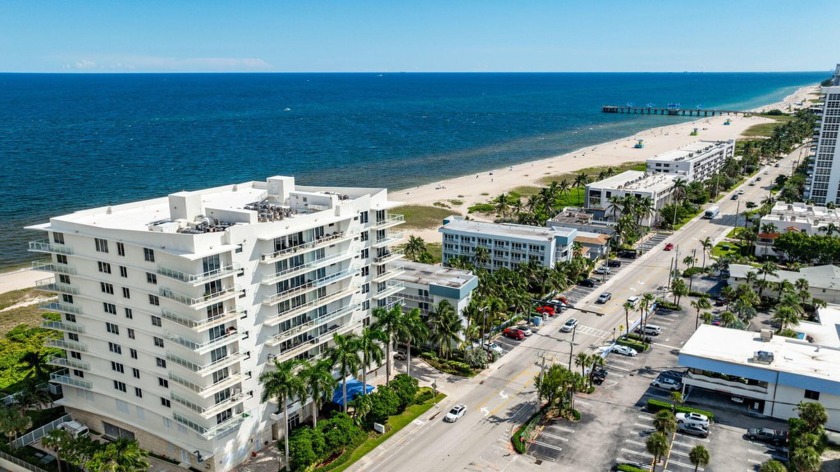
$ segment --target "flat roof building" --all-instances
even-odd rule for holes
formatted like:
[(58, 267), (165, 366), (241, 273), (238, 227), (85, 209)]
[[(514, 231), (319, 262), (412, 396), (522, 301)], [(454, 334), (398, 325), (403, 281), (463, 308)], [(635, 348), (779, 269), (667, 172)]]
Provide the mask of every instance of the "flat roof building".
[(804, 194), (805, 200), (810, 200), (819, 205), (824, 205), (828, 203), (840, 203), (840, 149), (837, 145), (837, 136), (840, 129), (840, 85), (834, 85), (822, 88), (824, 98), (819, 115), (821, 120), (817, 122), (812, 147), (813, 155), (809, 156), (808, 173)]
[[(445, 300), (450, 303), (459, 315), (472, 299), (472, 293), (478, 286), (478, 277), (470, 271), (403, 260), (402, 265), (404, 271), (394, 278), (405, 286), (400, 294), (404, 301), (403, 309), (407, 311), (415, 308), (419, 308), (423, 316), (427, 316), (441, 302)], [(466, 320), (462, 319), (464, 326), (467, 326)]]
[(760, 221), (760, 231), (756, 242), (755, 255), (760, 256), (774, 256), (778, 255), (773, 248), (774, 241), (780, 235), (787, 232), (803, 232), (810, 235), (819, 234), (828, 235), (831, 228), (831, 233), (837, 235), (840, 231), (840, 211), (822, 206), (808, 204), (801, 202), (792, 203), (776, 202), (770, 213), (762, 217)]
[(647, 172), (651, 174), (658, 173), (671, 174), (682, 178), (689, 182), (697, 180), (706, 180), (718, 172), (724, 165), (727, 159), (734, 157), (735, 140), (719, 141), (705, 141), (701, 140), (650, 158), (646, 162)]
[[(42, 307), (62, 317), (44, 326), (63, 332), (63, 337), (48, 343), (66, 354), (49, 362), (65, 370), (52, 374), (51, 382), (61, 385), (65, 396), (58, 402), (77, 420), (112, 437), (135, 437), (143, 449), (178, 460), (186, 467), (219, 472), (229, 471), (265, 444), (271, 444), (282, 435), (283, 408), (276, 401), (262, 402), (261, 374), (274, 368), (274, 360), (313, 359), (326, 355), (334, 335), (354, 332), (370, 317), (372, 308), (396, 304), (403, 287), (393, 279), (397, 272), (389, 247), (402, 239), (390, 229), (403, 222), (402, 216), (388, 213), (396, 204), (388, 200), (386, 189), (296, 186), (293, 177), (270, 177), (264, 182), (250, 182), (172, 194), (167, 197), (74, 212), (28, 228), (45, 232), (46, 240), (30, 243), (30, 250), (50, 257), (34, 267), (54, 274), (36, 285), (57, 295), (59, 300)], [(306, 418), (307, 405), (290, 401), (288, 422), (294, 424)]]
[[(614, 197), (623, 198), (627, 196), (633, 196), (639, 199), (650, 198), (655, 210), (659, 210), (673, 200), (674, 182), (677, 176), (668, 174), (651, 174), (640, 171), (626, 171), (622, 173), (594, 183), (587, 184), (585, 194), (585, 207), (588, 209), (603, 210), (608, 219), (616, 221), (621, 214), (620, 208), (612, 206), (610, 199)], [(654, 211), (642, 218), (641, 225), (652, 226), (655, 222), (656, 212)]]
[[(840, 267), (832, 265), (822, 265), (824, 266), (802, 267), (799, 271), (777, 270), (775, 275), (767, 275), (766, 281), (776, 283), (785, 280), (794, 285), (799, 278), (808, 281), (808, 290), (812, 297), (822, 300), (828, 303), (840, 303)], [(748, 272), (758, 273), (758, 268), (749, 265), (739, 264), (729, 264), (730, 276), (728, 280), (730, 286), (734, 288), (746, 282)], [(771, 284), (763, 293), (776, 296), (777, 292)], [(762, 274), (759, 279), (765, 279)]]

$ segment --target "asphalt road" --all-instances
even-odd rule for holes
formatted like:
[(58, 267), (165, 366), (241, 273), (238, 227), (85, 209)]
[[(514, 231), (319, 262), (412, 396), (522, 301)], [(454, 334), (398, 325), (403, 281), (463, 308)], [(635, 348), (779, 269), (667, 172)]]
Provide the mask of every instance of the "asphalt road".
[[(355, 464), (350, 470), (377, 472), (483, 470), (506, 470), (518, 461), (516, 468), (536, 468), (532, 457), (513, 454), (509, 441), (513, 426), (520, 424), (536, 409), (537, 402), (533, 381), (544, 361), (567, 364), (572, 335), (558, 330), (569, 317), (578, 318), (579, 325), (574, 337), (574, 353), (602, 351), (625, 320), (622, 305), (628, 297), (649, 292), (665, 293), (668, 279), (668, 268), (674, 256), (680, 260), (696, 248), (698, 264), (702, 264), (702, 248), (699, 241), (709, 236), (716, 242), (723, 239), (736, 223), (736, 210), (745, 211), (745, 201), (759, 202), (766, 197), (775, 177), (781, 173), (790, 174), (793, 162), (800, 155), (798, 149), (785, 159), (779, 168), (767, 167), (756, 174), (763, 179), (755, 187), (747, 184), (756, 178), (751, 178), (741, 186), (745, 193), (736, 201), (729, 199), (738, 189), (725, 195), (719, 204), (722, 214), (710, 221), (698, 217), (662, 241), (631, 263), (627, 263), (593, 290), (580, 292), (576, 307), (605, 313), (601, 316), (568, 310), (560, 316), (552, 318), (530, 337), (523, 341), (505, 342), (518, 344), (485, 372), (463, 384), (445, 400), (438, 410), (431, 410)], [(468, 411), (457, 423), (444, 423), (442, 419), (448, 409), (456, 403), (466, 404)], [(607, 304), (596, 304), (595, 300), (602, 291), (612, 292), (612, 298)], [(666, 242), (676, 245), (673, 251), (663, 251)]]

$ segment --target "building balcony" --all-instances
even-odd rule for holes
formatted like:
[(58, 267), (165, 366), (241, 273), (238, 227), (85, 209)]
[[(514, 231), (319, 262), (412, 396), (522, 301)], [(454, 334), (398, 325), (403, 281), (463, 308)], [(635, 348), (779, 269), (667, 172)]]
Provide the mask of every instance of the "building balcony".
[(208, 398), (214, 394), (226, 388), (239, 384), (245, 378), (241, 373), (232, 374), (225, 378), (211, 385), (201, 386), (171, 372), (169, 372), (169, 379), (176, 383), (197, 394), (202, 398)]
[(374, 264), (383, 264), (394, 261), (400, 259), (404, 258), (404, 251), (400, 249), (401, 250), (396, 250), (387, 251), (384, 255), (374, 258)]
[(432, 297), (413, 294), (405, 293), (401, 293), (399, 296), (407, 300), (432, 304), (435, 302)]
[(78, 289), (66, 284), (56, 282), (56, 278), (47, 279), (36, 281), (36, 288), (40, 290), (53, 292), (60, 293), (76, 295), (79, 293)]
[(86, 371), (90, 371), (90, 364), (82, 361), (70, 358), (54, 357), (47, 362), (48, 366), (49, 365), (67, 368), (68, 369), (74, 369)]
[(31, 268), (34, 270), (45, 271), (45, 272), (66, 274), (70, 275), (74, 275), (77, 273), (75, 267), (65, 264), (58, 264), (50, 262), (38, 261), (33, 261)]
[(291, 288), (270, 296), (266, 296), (263, 301), (264, 305), (272, 306), (282, 301), (298, 295), (303, 294), (346, 278), (351, 277), (357, 273), (358, 269), (352, 266), (341, 271), (313, 281), (309, 281), (300, 286)]
[(185, 417), (173, 412), (173, 420), (189, 428), (198, 433), (204, 438), (209, 440), (224, 432), (234, 428), (244, 421), (248, 414), (241, 411), (239, 411), (228, 419), (221, 423), (216, 425), (211, 428), (207, 428), (199, 424), (192, 421)]
[(51, 312), (69, 313), (76, 314), (83, 314), (81, 308), (71, 304), (56, 302), (39, 305), (39, 309), (44, 311)]
[(377, 276), (373, 278), (373, 282), (378, 283), (384, 282), (402, 274), (406, 271), (403, 267), (391, 267), (382, 274)]
[(342, 325), (337, 325), (332, 327), (325, 332), (316, 336), (312, 336), (307, 340), (302, 340), (298, 343), (280, 350), (277, 354), (270, 355), (270, 358), (282, 363), (284, 361), (297, 356), (309, 350), (317, 347), (318, 345), (331, 339), (333, 334), (343, 334), (350, 331), (356, 327), (352, 324), (348, 324)]
[(170, 321), (174, 322), (191, 329), (195, 332), (201, 332), (209, 329), (222, 323), (237, 319), (245, 315), (244, 310), (237, 306), (235, 310), (229, 311), (223, 313), (209, 318), (205, 318), (200, 320), (196, 320), (183, 315), (166, 310), (161, 310), (161, 317)]
[(187, 408), (196, 413), (200, 414), (203, 418), (208, 419), (223, 411), (234, 407), (242, 402), (247, 396), (247, 394), (240, 391), (237, 391), (226, 399), (210, 407), (203, 407), (179, 395), (174, 392), (170, 392), (170, 397), (174, 402)]
[(47, 240), (45, 241), (37, 241), (29, 242), (29, 251), (33, 252), (52, 253), (57, 254), (72, 255), (73, 253), (72, 248), (63, 244), (51, 243)]
[(691, 385), (710, 390), (722, 392), (737, 396), (744, 396), (752, 398), (762, 398), (767, 395), (768, 389), (759, 385), (749, 385), (742, 382), (726, 380), (719, 378), (689, 372), (684, 376), (683, 380), (686, 385)]
[(271, 274), (267, 275), (262, 278), (261, 283), (269, 285), (291, 278), (302, 273), (328, 266), (354, 257), (359, 251), (348, 251), (343, 253), (316, 260), (299, 266), (290, 268)]
[(48, 340), (45, 344), (46, 346), (51, 347), (68, 350), (83, 352), (87, 352), (87, 348), (86, 344), (79, 342), (71, 341), (67, 341), (62, 339), (54, 340)]
[(260, 263), (270, 263), (319, 248), (328, 246), (350, 239), (354, 236), (354, 232), (344, 232), (342, 231), (320, 237), (312, 241), (282, 249), (269, 253), (263, 253), (260, 258)]
[(175, 342), (198, 354), (205, 354), (218, 347), (226, 345), (239, 340), (241, 336), (234, 327), (230, 327), (225, 334), (214, 339), (201, 343), (197, 343), (174, 334), (170, 333), (167, 334), (167, 339)]
[(225, 301), (229, 299), (234, 298), (241, 289), (237, 286), (230, 286), (216, 292), (206, 293), (203, 297), (194, 298), (175, 292), (167, 288), (160, 288), (159, 294), (164, 297), (182, 304), (197, 310), (205, 307), (211, 304)]
[(390, 214), (385, 219), (373, 221), (372, 227), (377, 230), (392, 227), (401, 224), (405, 223), (404, 215), (400, 214)]
[(400, 232), (388, 234), (384, 237), (378, 239), (374, 242), (373, 247), (379, 247), (391, 245), (395, 244), (403, 240), (403, 233)]
[(267, 326), (275, 326), (286, 320), (298, 315), (305, 313), (313, 309), (330, 303), (353, 294), (360, 286), (352, 285), (342, 289), (337, 292), (320, 297), (303, 304), (291, 308), (268, 319), (263, 323)]
[(240, 269), (238, 262), (224, 267), (199, 274), (191, 274), (160, 266), (156, 268), (157, 274), (194, 286), (211, 281), (236, 274)]
[(66, 322), (58, 321), (45, 321), (41, 323), (41, 328), (51, 329), (59, 331), (75, 333), (84, 333), (85, 331), (84, 327), (75, 323)]
[(404, 283), (400, 282), (388, 282), (385, 289), (373, 295), (372, 298), (377, 300), (385, 298), (396, 294), (400, 292), (405, 288)]
[(58, 372), (50, 374), (50, 382), (52, 382), (84, 389), (88, 390), (92, 390), (92, 384), (91, 382), (78, 379), (68, 376), (69, 370), (63, 370)]
[(294, 327), (284, 332), (272, 336), (265, 344), (273, 347), (292, 337), (296, 336), (308, 330), (314, 329), (343, 316), (351, 313), (359, 309), (361, 305), (356, 304), (343, 307), (326, 314), (323, 316)]
[(244, 352), (232, 351), (226, 356), (222, 358), (203, 365), (199, 365), (173, 354), (167, 352), (166, 359), (191, 372), (203, 377), (211, 374), (220, 369), (234, 365), (248, 357), (248, 353)]

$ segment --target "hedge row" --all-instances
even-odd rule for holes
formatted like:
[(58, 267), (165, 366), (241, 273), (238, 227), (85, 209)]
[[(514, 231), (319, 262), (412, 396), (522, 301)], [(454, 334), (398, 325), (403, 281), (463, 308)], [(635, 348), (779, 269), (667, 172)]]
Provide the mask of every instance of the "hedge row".
[(516, 430), (511, 439), (512, 444), (517, 453), (522, 454), (526, 453), (527, 449), (527, 444), (523, 442), (523, 437), (529, 434), (533, 428), (542, 418), (544, 414), (543, 409), (540, 409), (524, 424)]
[[(648, 411), (654, 412), (665, 409), (669, 410), (672, 409), (672, 404), (665, 401), (653, 399), (648, 399), (647, 406)], [(714, 414), (708, 411), (684, 406), (685, 405), (676, 405), (676, 413), (698, 413), (707, 416), (712, 421), (714, 421)]]
[(649, 345), (642, 342), (631, 340), (632, 339), (621, 338), (616, 341), (617, 344), (632, 348), (638, 352), (642, 352), (646, 351), (649, 347)]
[(647, 470), (646, 469), (642, 469), (626, 464), (621, 464), (617, 466), (616, 470), (620, 472), (647, 472)]

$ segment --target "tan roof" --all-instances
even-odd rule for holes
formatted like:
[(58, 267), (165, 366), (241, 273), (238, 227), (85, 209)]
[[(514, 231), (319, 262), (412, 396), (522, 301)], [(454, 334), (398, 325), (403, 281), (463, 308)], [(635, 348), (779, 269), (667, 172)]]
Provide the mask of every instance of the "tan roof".
[(579, 236), (579, 235), (575, 237), (574, 241), (576, 242), (592, 244), (603, 245), (607, 244), (610, 238), (606, 235), (601, 234), (596, 237)]

